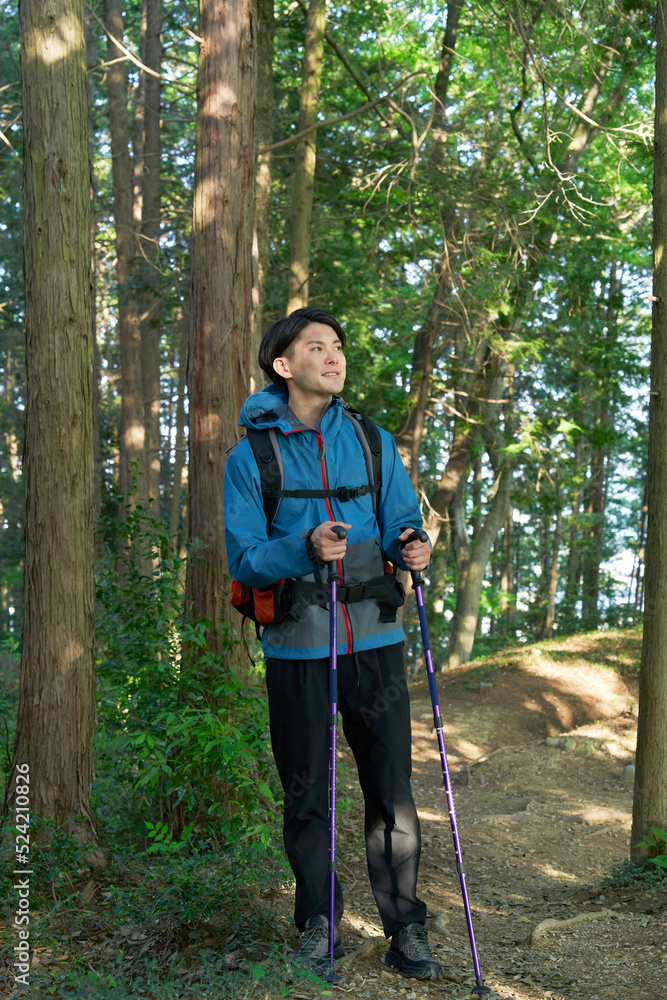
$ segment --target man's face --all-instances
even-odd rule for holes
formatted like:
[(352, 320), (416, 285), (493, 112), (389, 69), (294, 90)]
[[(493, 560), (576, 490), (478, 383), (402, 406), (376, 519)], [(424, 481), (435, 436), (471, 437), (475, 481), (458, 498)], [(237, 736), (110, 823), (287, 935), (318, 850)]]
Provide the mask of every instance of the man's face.
[(341, 394), (344, 385), (346, 370), (346, 361), (339, 337), (331, 327), (320, 323), (313, 323), (305, 327), (290, 348), (289, 354), (274, 360), (274, 370), (286, 380), (289, 388), (290, 396), (295, 393), (302, 397), (309, 397), (313, 399), (327, 399), (333, 394)]

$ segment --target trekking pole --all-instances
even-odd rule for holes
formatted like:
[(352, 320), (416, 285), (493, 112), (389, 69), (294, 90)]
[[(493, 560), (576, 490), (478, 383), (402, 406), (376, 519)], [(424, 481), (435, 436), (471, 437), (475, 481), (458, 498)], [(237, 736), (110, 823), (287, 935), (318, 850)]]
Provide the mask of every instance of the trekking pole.
[[(434, 722), (439, 747), (443, 777), (456, 858), (456, 865), (461, 888), (476, 981), (476, 986), (472, 989), (471, 994), (483, 995), (492, 991), (483, 983), (476, 944), (457, 823), (443, 733), (443, 726), (436, 683), (422, 590), (424, 582), (420, 571), (411, 571), (413, 587), (416, 595), (421, 633), (432, 705)], [(428, 540), (428, 534), (421, 529), (415, 529), (409, 537), (401, 543), (402, 547), (415, 540), (424, 542)]]
[[(334, 971), (334, 947), (335, 925), (334, 920), (335, 888), (336, 836), (336, 780), (337, 706), (337, 585), (340, 581), (337, 563), (333, 561), (328, 564), (330, 640), (329, 694), (330, 706), (329, 722), (330, 742), (329, 831), (329, 971), (323, 978), (327, 983), (338, 983), (341, 979)], [(346, 538), (347, 532), (343, 526), (334, 524), (331, 530), (341, 539)]]

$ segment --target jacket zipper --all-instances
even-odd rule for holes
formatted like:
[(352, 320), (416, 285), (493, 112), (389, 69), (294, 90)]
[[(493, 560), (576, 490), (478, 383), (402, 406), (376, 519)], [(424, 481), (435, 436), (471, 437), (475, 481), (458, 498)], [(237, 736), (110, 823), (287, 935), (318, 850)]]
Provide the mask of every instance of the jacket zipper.
[[(319, 426), (316, 430), (318, 445), (318, 456), (320, 461), (323, 489), (329, 489), (328, 473), (326, 468), (325, 445)], [(348, 613), (345, 605), (341, 602), (341, 609), (346, 631), (347, 649), (348, 654), (352, 654), (352, 631)], [(326, 509), (330, 520), (335, 522), (336, 520), (328, 498), (324, 499)], [(337, 561), (337, 569), (341, 584), (344, 582), (342, 560)]]

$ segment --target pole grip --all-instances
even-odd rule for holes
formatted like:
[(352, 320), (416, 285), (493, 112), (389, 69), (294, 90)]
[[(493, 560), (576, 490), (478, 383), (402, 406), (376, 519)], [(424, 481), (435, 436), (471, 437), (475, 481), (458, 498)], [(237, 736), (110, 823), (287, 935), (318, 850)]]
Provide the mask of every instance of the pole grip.
[[(339, 582), (337, 563), (333, 561), (328, 564), (328, 581), (330, 582), (334, 581)], [(338, 537), (339, 539), (343, 539), (347, 537), (347, 529), (339, 524), (334, 524), (331, 529)]]
[[(422, 529), (414, 529), (408, 538), (400, 542), (400, 547), (402, 548), (406, 545), (414, 541), (419, 541), (424, 542), (428, 541), (428, 534)], [(420, 571), (411, 571), (413, 589), (423, 585), (423, 579)]]

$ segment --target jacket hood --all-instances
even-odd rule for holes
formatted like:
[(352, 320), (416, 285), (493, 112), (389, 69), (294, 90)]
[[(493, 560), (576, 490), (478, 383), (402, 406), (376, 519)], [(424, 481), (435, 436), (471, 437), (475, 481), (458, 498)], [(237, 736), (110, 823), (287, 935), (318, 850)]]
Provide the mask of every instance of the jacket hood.
[[(289, 409), (287, 392), (274, 384), (270, 384), (259, 391), (248, 397), (243, 404), (239, 417), (239, 425), (246, 428), (267, 429), (274, 428), (286, 433), (304, 427)], [(341, 403), (341, 397), (334, 395), (332, 399), (332, 404)]]

